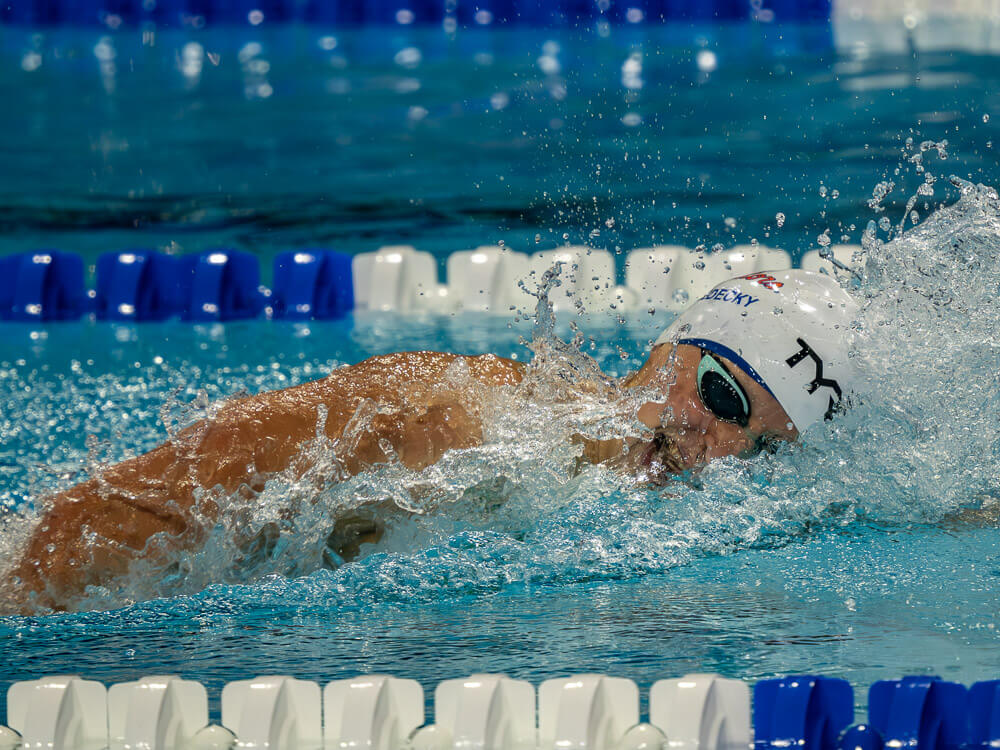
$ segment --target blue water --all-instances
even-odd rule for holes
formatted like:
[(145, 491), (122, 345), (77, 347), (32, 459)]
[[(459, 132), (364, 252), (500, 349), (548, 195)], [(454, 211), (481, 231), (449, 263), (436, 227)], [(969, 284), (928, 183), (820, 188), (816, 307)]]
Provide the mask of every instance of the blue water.
[(455, 36), (427, 28), (335, 31), (266, 25), (240, 32), (123, 32), (107, 34), (0, 27), (0, 92), (7, 114), (0, 122), (0, 253), (53, 246), (95, 257), (101, 251), (144, 244), (178, 252), (229, 244), (259, 253), (266, 269), (276, 251), (320, 243), (353, 252), (402, 241), (439, 255), (501, 241), (522, 252), (549, 248), (569, 240), (622, 251), (657, 243), (725, 245), (756, 240), (799, 253), (814, 246), (820, 232), (859, 241), (873, 185), (896, 170), (906, 137), (951, 140), (951, 169), (988, 184), (996, 174), (998, 68), (990, 56), (937, 52), (902, 57), (838, 55), (828, 27), (750, 24), (614, 28), (606, 38), (593, 31), (464, 30)]
[[(874, 212), (867, 203), (880, 180), (898, 184), (882, 204), (893, 228), (928, 173), (937, 180), (913, 206), (922, 224), (883, 246), (895, 229), (872, 227), (867, 261), (852, 288), (863, 304), (858, 352), (871, 378), (855, 410), (775, 455), (718, 462), (695, 481), (653, 491), (597, 468), (573, 477), (572, 417), (553, 417), (552, 399), (496, 416), (496, 441), (415, 477), (393, 466), (317, 494), (285, 531), (274, 557), (252, 571), (237, 564), (224, 523), (207, 549), (179, 559), (181, 574), (136, 575), (72, 613), (0, 618), (0, 683), (70, 671), (109, 682), (165, 671), (203, 680), (214, 697), (224, 682), (257, 673), (286, 673), (323, 680), (378, 670), (435, 682), (476, 671), (500, 671), (534, 680), (577, 671), (605, 671), (641, 682), (701, 669), (752, 679), (799, 670), (842, 675), (859, 687), (879, 678), (931, 671), (965, 682), (997, 676), (1000, 463), (996, 289), (1000, 288), (1000, 208), (994, 195), (967, 188), (957, 207), (934, 212), (960, 195), (947, 174), (997, 185), (995, 59), (955, 54), (854, 58), (835, 53), (825, 28), (650, 27), (610, 36), (499, 31), (448, 38), (436, 31), (336, 33), (335, 45), (311, 29), (265, 29), (253, 36), (157, 34), (155, 39), (0, 29), (0, 95), (13, 115), (0, 119), (0, 253), (54, 245), (93, 258), (106, 249), (147, 244), (178, 253), (226, 243), (253, 250), (265, 261), (289, 246), (327, 244), (355, 252), (402, 240), (437, 254), (501, 240), (522, 251), (582, 240), (617, 251), (658, 242), (729, 245), (754, 239), (801, 254), (823, 231), (858, 242)], [(15, 554), (38, 499), (113, 461), (147, 450), (225, 396), (293, 385), (380, 352), (427, 348), (530, 358), (531, 322), (464, 315), (440, 318), (359, 317), (302, 326), (250, 321), (217, 326), (5, 325), (0, 335), (0, 494), (6, 511), (0, 542), (6, 560)], [(416, 486), (434, 490), (434, 512), (393, 519), (387, 538), (335, 572), (318, 564), (317, 546), (337, 509), (373, 494), (400, 498)], [(585, 334), (571, 362), (590, 356), (611, 376), (634, 370), (669, 317), (643, 314), (575, 321)], [(257, 499), (251, 530), (302, 499), (300, 488), (276, 482)], [(924, 173), (913, 160), (924, 138), (950, 141), (945, 162), (930, 148)], [(623, 77), (622, 64), (641, 50), (642, 70)], [(715, 53), (717, 68), (698, 71), (698, 52)]]

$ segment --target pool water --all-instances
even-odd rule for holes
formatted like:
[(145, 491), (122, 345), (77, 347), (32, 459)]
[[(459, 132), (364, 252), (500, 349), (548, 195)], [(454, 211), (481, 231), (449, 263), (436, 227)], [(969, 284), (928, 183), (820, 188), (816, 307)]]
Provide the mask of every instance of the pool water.
[[(867, 260), (848, 284), (862, 303), (856, 351), (869, 377), (853, 410), (776, 453), (717, 462), (700, 475), (656, 490), (596, 467), (574, 475), (573, 431), (616, 428), (618, 415), (579, 416), (556, 409), (558, 388), (495, 418), (490, 441), (416, 475), (394, 466), (316, 492), (284, 480), (268, 484), (249, 517), (232, 518), (252, 531), (297, 507), (270, 559), (241, 567), (224, 522), (204, 550), (181, 556), (170, 575), (134, 575), (69, 613), (0, 617), (1, 683), (67, 671), (112, 683), (150, 673), (176, 673), (203, 681), (214, 698), (224, 682), (260, 673), (287, 673), (323, 681), (376, 670), (419, 679), (428, 690), (441, 679), (490, 670), (536, 681), (579, 671), (602, 671), (650, 684), (657, 678), (704, 670), (751, 679), (802, 670), (844, 676), (858, 688), (880, 678), (931, 671), (966, 683), (1000, 674), (995, 596), (1000, 578), (1000, 447), (995, 436), (1000, 404), (996, 293), (1000, 286), (1000, 202), (991, 190), (947, 179), (949, 173), (996, 185), (993, 59), (956, 55), (842, 58), (822, 28), (763, 30), (749, 27), (657, 28), (611, 35), (490, 32), (447, 40), (438, 32), (321, 34), (296, 28), (262, 31), (255, 37), (158, 35), (152, 47), (136, 34), (99, 38), (1, 29), (0, 93), (16, 115), (1, 121), (0, 252), (49, 245), (94, 256), (105, 249), (150, 244), (179, 252), (228, 243), (256, 251), (264, 261), (286, 247), (321, 244), (359, 251), (402, 240), (438, 254), (500, 240), (522, 251), (582, 240), (618, 251), (657, 242), (727, 244), (754, 239), (800, 254), (823, 232), (867, 244)], [(226, 396), (294, 385), (377, 353), (425, 348), (532, 358), (536, 369), (596, 364), (615, 377), (637, 367), (670, 317), (660, 312), (561, 320), (552, 333), (539, 321), (474, 315), (411, 317), (365, 315), (305, 325), (252, 321), (213, 326), (68, 324), (37, 328), (6, 324), (0, 334), (0, 494), (5, 512), (0, 547), (9, 560), (32, 522), (36, 500), (112, 462), (151, 448)], [(320, 564), (320, 545), (336, 511), (366, 497), (411, 498), (416, 487), (434, 503), (395, 518), (386, 537), (356, 562), (331, 571)], [(867, 203), (887, 178), (897, 186), (874, 208)], [(640, 49), (643, 65), (622, 67)]]
[(462, 30), (454, 38), (435, 28), (338, 31), (267, 25), (244, 31), (94, 33), (0, 27), (0, 92), (8, 114), (0, 122), (0, 253), (52, 246), (87, 255), (140, 244), (181, 252), (228, 244), (257, 252), (267, 270), (276, 251), (318, 244), (355, 252), (404, 241), (443, 258), (451, 251), (501, 242), (526, 253), (572, 241), (620, 251), (661, 243), (728, 246), (753, 239), (800, 254), (828, 229), (833, 242), (859, 241), (874, 184), (894, 174), (907, 138), (950, 140), (950, 169), (975, 181), (992, 182), (997, 168), (999, 70), (990, 56), (937, 52), (892, 57), (871, 49), (838, 54), (829, 27), (755, 24), (651, 26), (608, 30)]

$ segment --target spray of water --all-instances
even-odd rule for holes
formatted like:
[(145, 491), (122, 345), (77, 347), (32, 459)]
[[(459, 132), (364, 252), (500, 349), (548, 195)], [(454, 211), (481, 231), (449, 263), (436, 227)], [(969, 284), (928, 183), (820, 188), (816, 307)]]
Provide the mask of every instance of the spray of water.
[[(316, 435), (290, 470), (227, 494), (206, 489), (221, 509), (197, 550), (173, 553), (167, 563), (137, 563), (126, 577), (74, 604), (79, 609), (115, 607), (160, 596), (179, 596), (178, 602), (210, 599), (229, 608), (320, 604), (338, 608), (493, 590), (510, 584), (553, 583), (660, 573), (697, 557), (788, 543), (814, 528), (937, 523), (969, 509), (992, 509), (1000, 489), (1000, 379), (1000, 347), (995, 340), (1000, 289), (1000, 204), (995, 190), (954, 180), (960, 198), (909, 230), (890, 225), (894, 238), (879, 241), (876, 227), (866, 231), (864, 263), (842, 278), (861, 302), (854, 354), (867, 377), (850, 410), (833, 422), (816, 425), (797, 443), (748, 459), (716, 460), (697, 477), (653, 488), (639, 478), (581, 462), (577, 434), (596, 438), (643, 434), (634, 417), (637, 405), (654, 394), (627, 390), (580, 350), (581, 336), (568, 343), (555, 336), (548, 293), (557, 275), (547, 277), (537, 294), (532, 361), (520, 386), (490, 390), (476, 384), (461, 361), (451, 367), (443, 387), (470, 391), (478, 402), (485, 440), (479, 447), (449, 452), (439, 463), (414, 473), (395, 460), (348, 478), (340, 456), (378, 412), (377, 404), (363, 403), (339, 441), (325, 437), (323, 412), (318, 413)], [(32, 512), (5, 515), (4, 549), (11, 553), (37, 516)], [(204, 398), (189, 415), (168, 407), (164, 421), (173, 440), (178, 427), (212, 411)], [(345, 555), (353, 529), (364, 531), (378, 518), (380, 538), (358, 535), (351, 555)], [(875, 189), (879, 207), (889, 190)]]

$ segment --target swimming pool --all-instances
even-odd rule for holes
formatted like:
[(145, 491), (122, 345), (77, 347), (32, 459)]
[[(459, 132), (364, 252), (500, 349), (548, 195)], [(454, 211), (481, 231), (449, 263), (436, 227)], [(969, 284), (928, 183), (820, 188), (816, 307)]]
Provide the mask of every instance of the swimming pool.
[[(0, 122), (3, 161), (0, 253), (53, 245), (95, 258), (101, 251), (144, 244), (181, 252), (228, 244), (253, 250), (265, 261), (288, 247), (324, 244), (355, 252), (403, 240), (437, 255), (493, 242), (528, 251), (580, 240), (617, 252), (668, 240), (693, 246), (756, 239), (800, 255), (825, 231), (860, 241), (875, 184), (889, 177), (901, 185), (884, 204), (895, 224), (924, 176), (907, 163), (906, 138), (951, 141), (931, 201), (956, 200), (948, 172), (996, 184), (994, 59), (960, 54), (852, 57), (835, 53), (826, 28), (682, 27), (594, 34), (499, 30), (448, 39), (436, 31), (320, 33), (299, 28), (260, 29), (251, 36), (158, 33), (153, 47), (138, 34), (109, 36), (1, 28), (0, 94), (16, 114)], [(970, 194), (964, 205), (872, 259), (863, 286), (870, 340), (894, 356), (870, 362), (876, 382), (864, 406), (798, 450), (713, 466), (698, 483), (653, 493), (594, 469), (570, 479), (571, 448), (523, 415), (524, 441), (454, 459), (444, 473), (415, 478), (389, 472), (321, 494), (321, 509), (373, 489), (392, 493), (415, 481), (431, 482), (448, 511), (401, 520), (371, 555), (333, 572), (317, 564), (318, 530), (291, 525), (272, 561), (243, 569), (224, 547), (189, 557), (174, 576), (95, 595), (91, 611), (1, 619), (4, 683), (67, 670), (108, 682), (173, 671), (205, 681), (214, 697), (224, 682), (260, 672), (324, 680), (381, 670), (416, 678), (429, 688), (442, 678), (492, 670), (533, 680), (587, 670), (631, 677), (642, 684), (691, 671), (711, 671), (751, 679), (797, 671), (837, 674), (859, 686), (898, 674), (934, 672), (965, 683), (997, 676), (997, 524), (951, 521), (954, 510), (991, 503), (996, 487), (997, 360), (990, 333), (998, 282), (995, 201)], [(253, 321), (194, 327), (174, 322), (132, 327), (81, 322), (41, 328), (5, 325), (0, 336), (0, 489), (7, 509), (68, 483), (88, 467), (150, 448), (174, 425), (196, 418), (203, 400), (295, 384), (379, 352), (425, 347), (526, 357), (530, 323), (466, 314), (409, 318), (369, 315), (303, 325)], [(585, 350), (613, 375), (635, 368), (669, 317), (638, 313), (622, 324), (583, 319)], [(296, 494), (281, 485), (266, 492), (249, 526), (265, 522)], [(7, 515), (7, 550), (20, 533)]]

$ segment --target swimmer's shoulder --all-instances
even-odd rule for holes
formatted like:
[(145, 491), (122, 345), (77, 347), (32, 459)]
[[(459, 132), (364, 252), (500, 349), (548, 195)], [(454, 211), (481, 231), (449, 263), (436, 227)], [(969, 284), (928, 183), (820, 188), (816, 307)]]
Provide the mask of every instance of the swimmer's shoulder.
[(493, 354), (467, 355), (430, 351), (410, 351), (373, 356), (353, 366), (334, 370), (330, 377), (345, 377), (350, 375), (384, 378), (385, 382), (399, 380), (430, 382), (441, 379), (455, 362), (461, 360), (466, 363), (471, 374), (478, 380), (496, 385), (517, 385), (524, 376), (525, 364)]
[(507, 358), (503, 358), (491, 353), (479, 355), (468, 356), (471, 370), (477, 378), (490, 381), (498, 385), (517, 385), (523, 379), (526, 368), (526, 364)]

